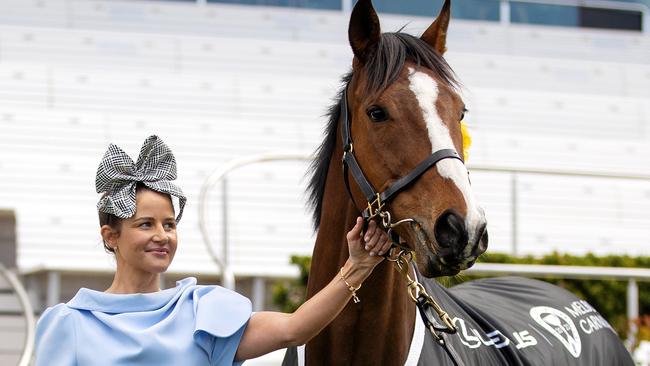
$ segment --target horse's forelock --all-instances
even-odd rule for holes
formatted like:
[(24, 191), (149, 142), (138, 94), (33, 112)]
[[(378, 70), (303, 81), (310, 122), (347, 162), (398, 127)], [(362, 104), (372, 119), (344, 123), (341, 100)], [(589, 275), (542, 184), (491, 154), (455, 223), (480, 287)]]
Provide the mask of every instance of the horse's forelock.
[(404, 67), (406, 61), (412, 62), (419, 66), (431, 69), (439, 77), (440, 81), (457, 90), (459, 84), (453, 71), (441, 55), (436, 52), (431, 46), (422, 40), (406, 33), (397, 32), (382, 34), (375, 53), (367, 62), (365, 66), (366, 74), (366, 93), (373, 95), (385, 89), (395, 81)]

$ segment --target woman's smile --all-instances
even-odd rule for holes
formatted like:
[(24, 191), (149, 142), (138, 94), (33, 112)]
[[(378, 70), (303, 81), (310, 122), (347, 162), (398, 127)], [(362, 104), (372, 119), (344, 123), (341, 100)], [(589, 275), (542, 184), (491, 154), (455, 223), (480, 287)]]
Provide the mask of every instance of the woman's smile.
[(169, 249), (165, 247), (156, 247), (154, 248), (146, 249), (145, 252), (153, 254), (154, 256), (163, 257), (163, 258), (168, 256), (169, 254)]

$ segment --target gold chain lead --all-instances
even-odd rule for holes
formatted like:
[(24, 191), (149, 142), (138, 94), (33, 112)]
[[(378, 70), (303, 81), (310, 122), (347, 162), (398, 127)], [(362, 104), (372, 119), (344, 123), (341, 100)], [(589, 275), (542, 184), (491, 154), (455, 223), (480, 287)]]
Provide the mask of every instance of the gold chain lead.
[(422, 284), (417, 281), (417, 279), (412, 279), (408, 272), (408, 264), (413, 260), (413, 252), (411, 251), (400, 250), (395, 259), (387, 258), (395, 263), (397, 270), (405, 276), (407, 284), (407, 290), (413, 302), (417, 303), (417, 299), (421, 294), (425, 299), (427, 304), (431, 305), (443, 323), (451, 332), (456, 332), (456, 328), (451, 318), (446, 311), (444, 311), (440, 305), (430, 296)]

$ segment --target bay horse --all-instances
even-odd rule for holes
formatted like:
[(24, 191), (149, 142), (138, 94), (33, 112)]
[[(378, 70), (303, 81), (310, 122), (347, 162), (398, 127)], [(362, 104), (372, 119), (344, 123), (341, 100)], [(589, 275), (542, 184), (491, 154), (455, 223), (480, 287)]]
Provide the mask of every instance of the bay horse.
[[(359, 215), (380, 221), (395, 239), (400, 255), (407, 252), (412, 266), (400, 256), (379, 264), (357, 293), (362, 302), (348, 304), (339, 316), (304, 348), (304, 359), (307, 365), (575, 365), (632, 365), (629, 355), (605, 320), (591, 307), (563, 290), (539, 281), (516, 278), (504, 278), (475, 281), (446, 290), (432, 278), (453, 275), (472, 266), (488, 245), (486, 217), (473, 196), (464, 159), (461, 122), (466, 111), (455, 74), (443, 58), (450, 15), (450, 1), (446, 0), (437, 18), (419, 38), (401, 32), (381, 34), (379, 20), (370, 0), (359, 0), (352, 11), (349, 26), (349, 41), (354, 55), (351, 71), (343, 77), (344, 86), (330, 112), (324, 140), (311, 167), (310, 194), (317, 234), (306, 296), (311, 297), (330, 282), (347, 259), (346, 233)], [(438, 319), (416, 309), (419, 293), (428, 293), (446, 311), (437, 311)], [(301, 364), (294, 352), (288, 352), (284, 364)], [(405, 276), (421, 282), (415, 290), (405, 285)], [(584, 335), (574, 324), (582, 324)], [(394, 268), (393, 262), (401, 264), (399, 271)]]

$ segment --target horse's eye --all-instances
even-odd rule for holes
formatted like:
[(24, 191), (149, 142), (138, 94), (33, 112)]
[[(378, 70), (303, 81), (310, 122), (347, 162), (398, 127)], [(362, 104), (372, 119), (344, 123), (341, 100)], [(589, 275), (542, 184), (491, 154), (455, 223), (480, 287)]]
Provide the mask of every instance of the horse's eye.
[(370, 119), (374, 122), (381, 122), (386, 121), (389, 117), (388, 113), (383, 108), (376, 106), (372, 106), (366, 112)]
[(461, 113), (460, 120), (461, 121), (463, 121), (465, 116), (465, 112), (466, 113), (469, 111), (465, 108), (464, 107)]

